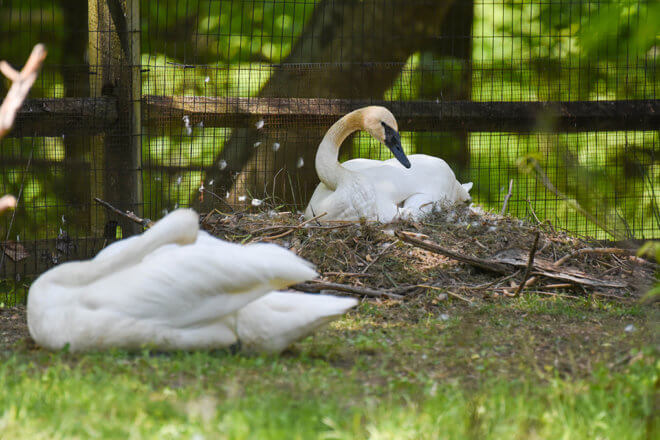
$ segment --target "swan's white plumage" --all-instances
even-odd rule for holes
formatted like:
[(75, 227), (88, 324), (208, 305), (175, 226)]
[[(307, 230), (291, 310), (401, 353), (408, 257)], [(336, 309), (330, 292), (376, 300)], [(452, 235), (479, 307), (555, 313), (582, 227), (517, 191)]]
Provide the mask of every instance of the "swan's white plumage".
[(362, 218), (384, 222), (388, 222), (400, 217), (417, 217), (432, 210), (437, 202), (461, 202), (470, 200), (469, 192), (471, 183), (461, 185), (445, 161), (435, 157), (419, 154), (409, 156), (410, 168), (405, 168), (395, 159), (383, 161), (364, 159), (353, 159), (340, 164), (337, 160), (340, 144), (351, 132), (364, 128), (382, 142), (382, 136), (377, 129), (381, 120), (387, 124), (396, 127), (396, 122), (390, 112), (382, 107), (367, 107), (350, 113), (333, 125), (324, 138), (317, 153), (316, 166), (321, 182), (317, 187), (305, 212), (307, 219), (325, 212), (324, 220), (341, 220), (356, 221)]
[[(67, 263), (50, 270), (37, 279), (31, 287), (28, 298), (28, 324), (31, 335), (39, 345), (56, 350), (68, 344), (71, 351), (81, 351), (113, 347), (136, 348), (147, 345), (163, 349), (187, 349), (227, 347), (239, 341), (240, 333), (247, 336), (246, 346), (259, 351), (278, 352), (325, 322), (328, 316), (338, 316), (357, 303), (354, 299), (296, 293), (286, 297), (290, 302), (287, 314), (282, 314), (280, 307), (270, 307), (269, 297), (280, 298), (280, 294), (273, 291), (317, 276), (310, 264), (285, 249), (269, 244), (242, 246), (219, 240), (198, 229), (197, 216), (194, 211), (178, 210), (167, 216), (144, 234), (112, 244), (90, 261)], [(252, 330), (248, 327), (257, 322), (265, 323)]]

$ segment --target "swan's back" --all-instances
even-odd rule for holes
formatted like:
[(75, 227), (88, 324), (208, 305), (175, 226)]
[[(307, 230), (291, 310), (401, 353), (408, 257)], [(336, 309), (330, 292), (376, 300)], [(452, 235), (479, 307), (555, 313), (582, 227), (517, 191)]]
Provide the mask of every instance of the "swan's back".
[[(343, 168), (355, 173), (355, 179), (360, 179), (360, 186), (370, 186), (372, 197), (364, 201), (364, 206), (358, 207), (367, 213), (367, 204), (373, 207), (374, 216), (365, 218), (387, 222), (399, 216), (416, 217), (430, 211), (435, 203), (443, 201), (450, 203), (470, 201), (469, 190), (473, 184), (460, 184), (450, 166), (442, 159), (422, 154), (409, 155), (411, 167), (406, 169), (395, 158), (383, 161), (364, 159), (353, 159), (342, 163)], [(356, 209), (349, 202), (355, 201), (357, 191), (353, 188), (347, 189), (339, 188), (334, 192), (329, 190), (321, 183), (317, 188), (308, 207), (314, 206), (318, 216), (325, 205), (342, 208), (340, 217), (326, 216), (325, 219), (358, 220), (360, 216)], [(311, 216), (312, 212), (306, 212), (307, 217)], [(340, 210), (335, 209), (333, 213)]]
[[(32, 336), (38, 344), (55, 350), (69, 344), (72, 351), (113, 347), (134, 348), (150, 344), (162, 349), (225, 347), (237, 341), (236, 312), (275, 289), (314, 278), (316, 274), (311, 265), (291, 252), (272, 244), (241, 246), (214, 238), (204, 232), (198, 232), (192, 242), (180, 231), (169, 227), (177, 222), (165, 222), (167, 227), (151, 230), (141, 236), (116, 243), (90, 261), (69, 263), (53, 268), (33, 283), (28, 296), (28, 325)], [(123, 258), (124, 253), (131, 256), (127, 264)], [(259, 321), (261, 317), (251, 317)]]

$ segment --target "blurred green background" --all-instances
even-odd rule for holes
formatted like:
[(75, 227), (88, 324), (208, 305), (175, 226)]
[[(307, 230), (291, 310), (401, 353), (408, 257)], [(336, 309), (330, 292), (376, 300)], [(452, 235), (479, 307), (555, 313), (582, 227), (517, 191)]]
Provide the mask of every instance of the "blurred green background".
[[(144, 0), (140, 2), (142, 94), (169, 96), (185, 95), (231, 97), (275, 96), (288, 97), (326, 97), (401, 100), (546, 101), (657, 99), (658, 88), (660, 1), (514, 1), (292, 0), (254, 1)], [(660, 237), (660, 168), (658, 131), (619, 131), (572, 133), (526, 133), (502, 132), (449, 133), (431, 130), (401, 133), (406, 151), (437, 155), (448, 161), (461, 181), (474, 181), (473, 198), (479, 204), (499, 211), (511, 178), (515, 182), (508, 213), (522, 217), (534, 215), (575, 233), (610, 239)], [(314, 149), (322, 132), (311, 126), (277, 126), (256, 134), (254, 128), (186, 126), (144, 126), (142, 136), (143, 215), (157, 219), (171, 209), (197, 202), (199, 185), (235, 200), (267, 197), (302, 208), (317, 182), (313, 168)], [(88, 183), (94, 166), (91, 147), (93, 136), (5, 138), (0, 144), (0, 193), (22, 193), (22, 204), (11, 227), (10, 240), (53, 239), (66, 230), (71, 237), (89, 237), (94, 191)], [(45, 67), (31, 93), (32, 98), (89, 96), (89, 82), (96, 66), (88, 66), (87, 0), (0, 0), (0, 57), (20, 67), (36, 42), (45, 42), (50, 50)], [(389, 158), (389, 153), (365, 134), (359, 134), (343, 150), (343, 157)], [(220, 173), (235, 172), (232, 188), (217, 187)], [(245, 160), (234, 159), (228, 150), (243, 151), (249, 147), (255, 151)], [(11, 218), (0, 218), (0, 236), (4, 241)], [(0, 80), (0, 94), (5, 95), (9, 82)]]

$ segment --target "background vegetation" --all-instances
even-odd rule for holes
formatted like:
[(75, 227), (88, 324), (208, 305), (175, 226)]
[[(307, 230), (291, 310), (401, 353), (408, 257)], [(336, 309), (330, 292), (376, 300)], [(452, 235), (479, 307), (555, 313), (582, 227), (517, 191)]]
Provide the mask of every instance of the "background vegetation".
[[(660, 5), (653, 1), (487, 2), (458, 2), (445, 12), (423, 5), (429, 13), (413, 19), (422, 31), (416, 40), (392, 23), (388, 34), (360, 35), (361, 25), (330, 25), (343, 30), (327, 53), (305, 44), (331, 34), (315, 33), (319, 14), (342, 23), (352, 15), (370, 14), (378, 30), (378, 2), (276, 1), (223, 0), (141, 1), (143, 93), (156, 95), (361, 97), (394, 100), (469, 99), (479, 101), (650, 99), (657, 98)], [(510, 179), (515, 181), (509, 212), (523, 216), (534, 210), (536, 214), (572, 231), (607, 238), (631, 236), (655, 238), (660, 227), (659, 192), (658, 131), (571, 134), (461, 133), (423, 132), (402, 134), (407, 151), (433, 154), (447, 159), (462, 180), (475, 181), (474, 200), (488, 207), (500, 207)], [(1, 147), (0, 191), (18, 193), (22, 185), (24, 206), (13, 228), (23, 238), (55, 238), (62, 228), (72, 236), (87, 236), (91, 211), (89, 138), (77, 137), (4, 139)], [(0, 55), (19, 65), (36, 41), (47, 41), (50, 52), (46, 67), (31, 96), (38, 97), (87, 96), (91, 67), (87, 65), (87, 2), (46, 0), (4, 1), (0, 6)], [(184, 125), (145, 130), (143, 137), (144, 214), (155, 218), (172, 209), (195, 201), (201, 181), (213, 189), (224, 148), (243, 148), (257, 143), (248, 129), (192, 127), (191, 132)], [(314, 143), (319, 134), (306, 127), (278, 127), (262, 140), (264, 150), (276, 142), (283, 147), (277, 152), (256, 152), (248, 162), (225, 160), (228, 170), (244, 174), (243, 184), (232, 186), (231, 195), (263, 198), (266, 191), (301, 207), (316, 182), (312, 164)], [(386, 152), (367, 136), (355, 136), (343, 157), (388, 157)], [(413, 9), (416, 2), (389, 1), (387, 7), (403, 17)], [(278, 170), (286, 168), (290, 179), (280, 187), (268, 187)], [(594, 215), (600, 227), (574, 210), (575, 201)], [(328, 91), (313, 78), (343, 78)], [(304, 63), (283, 74), (281, 65), (295, 61)], [(362, 50), (349, 51), (360, 39), (366, 45)], [(24, 170), (29, 156), (34, 159), (27, 175)], [(370, 61), (373, 70), (355, 64)], [(294, 166), (302, 156), (304, 167)], [(0, 94), (8, 86), (0, 81)], [(304, 74), (310, 81), (294, 79)]]

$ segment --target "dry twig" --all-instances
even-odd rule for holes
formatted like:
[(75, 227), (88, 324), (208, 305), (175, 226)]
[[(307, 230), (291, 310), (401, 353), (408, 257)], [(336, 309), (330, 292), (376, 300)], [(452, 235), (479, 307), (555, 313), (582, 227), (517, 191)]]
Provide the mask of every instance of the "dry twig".
[(555, 262), (554, 266), (558, 267), (565, 263), (568, 260), (578, 255), (583, 254), (612, 254), (629, 255), (634, 255), (635, 252), (631, 250), (618, 248), (583, 248), (574, 251), (566, 255)]
[(143, 226), (145, 228), (150, 228), (155, 224), (149, 219), (144, 219), (129, 211), (122, 211), (117, 208), (113, 206), (109, 203), (96, 197), (95, 196), (94, 201), (103, 206), (107, 209), (115, 213)]
[(306, 292), (319, 292), (322, 290), (333, 290), (341, 292), (355, 294), (360, 296), (381, 297), (385, 297), (393, 299), (402, 299), (403, 296), (389, 292), (375, 290), (368, 288), (350, 285), (329, 282), (316, 280), (306, 282), (294, 285), (289, 287), (295, 290)]
[(510, 272), (509, 267), (503, 264), (498, 263), (475, 257), (472, 257), (457, 253), (444, 248), (432, 242), (415, 237), (417, 234), (405, 231), (396, 231), (395, 235), (403, 241), (426, 250), (437, 253), (456, 260), (467, 263), (474, 266), (497, 273), (506, 274)]
[(540, 233), (539, 231), (536, 231), (534, 241), (532, 246), (530, 250), (528, 261), (522, 280), (514, 294), (514, 296), (518, 296), (524, 287), (528, 279), (534, 263), (534, 259), (538, 244)]
[(0, 138), (4, 137), (12, 128), (17, 113), (24, 101), (37, 77), (39, 71), (47, 54), (47, 50), (43, 44), (37, 44), (34, 48), (22, 70), (18, 72), (5, 61), (0, 61), (0, 70), (12, 83), (6, 97), (0, 106)]

